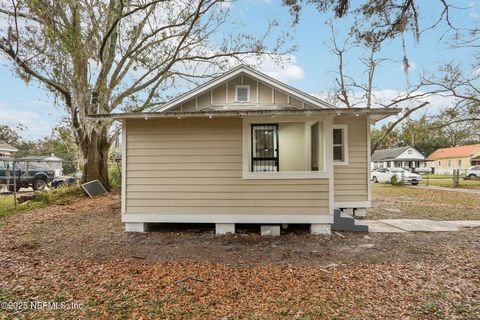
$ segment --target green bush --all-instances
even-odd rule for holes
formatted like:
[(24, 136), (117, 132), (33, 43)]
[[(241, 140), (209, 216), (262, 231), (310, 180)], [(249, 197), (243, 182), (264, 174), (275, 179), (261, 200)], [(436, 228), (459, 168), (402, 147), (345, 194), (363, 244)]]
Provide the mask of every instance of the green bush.
[(393, 185), (403, 185), (403, 181), (401, 180), (399, 181), (396, 175), (393, 175), (390, 182)]
[(117, 189), (121, 189), (121, 179), (122, 181), (121, 174), (121, 168), (120, 168), (115, 165), (109, 167), (109, 180), (112, 187), (112, 188)]
[[(53, 204), (68, 204), (81, 197), (85, 196), (85, 194), (81, 188), (77, 185), (73, 185), (67, 187), (45, 191), (35, 191), (36, 199), (25, 202), (17, 205), (16, 210), (15, 208), (13, 195), (4, 196), (0, 197), (0, 217), (8, 215), (17, 212), (25, 212), (33, 209), (40, 208)], [(21, 196), (23, 194), (18, 194), (17, 198)]]

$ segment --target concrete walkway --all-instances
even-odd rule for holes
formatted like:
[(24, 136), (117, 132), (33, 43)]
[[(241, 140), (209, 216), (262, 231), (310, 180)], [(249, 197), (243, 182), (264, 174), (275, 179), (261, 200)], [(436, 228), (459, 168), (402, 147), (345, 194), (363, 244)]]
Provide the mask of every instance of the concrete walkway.
[(430, 185), (430, 186), (425, 185), (421, 185), (413, 186), (407, 185), (407, 187), (414, 188), (429, 189), (433, 190), (437, 190), (448, 191), (465, 193), (476, 194), (480, 194), (480, 189), (476, 189), (456, 188), (452, 188), (446, 187), (434, 186)]
[(423, 219), (384, 219), (380, 220), (357, 220), (356, 225), (367, 225), (369, 228), (369, 232), (388, 233), (398, 233), (418, 231), (435, 232), (449, 232), (460, 231), (465, 227), (480, 227), (480, 220), (443, 221), (438, 221)]

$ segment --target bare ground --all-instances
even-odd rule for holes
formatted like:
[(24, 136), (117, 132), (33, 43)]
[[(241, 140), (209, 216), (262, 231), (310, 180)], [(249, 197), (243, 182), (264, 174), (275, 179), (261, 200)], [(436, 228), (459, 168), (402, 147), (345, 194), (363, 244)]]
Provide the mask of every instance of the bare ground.
[(218, 237), (213, 234), (213, 225), (197, 226), (174, 225), (158, 227), (146, 234), (124, 233), (119, 214), (120, 208), (119, 195), (113, 195), (92, 200), (86, 198), (63, 205), (57, 205), (0, 219), (0, 266), (3, 275), (0, 279), (0, 301), (42, 301), (73, 302), (83, 304), (81, 309), (0, 310), (1, 318), (120, 318), (215, 319), (280, 319), (401, 319), (480, 319), (480, 229), (471, 229), (457, 233), (361, 234), (346, 233), (325, 237), (307, 235), (306, 227), (289, 227), (280, 238), (267, 238), (258, 236), (255, 228), (245, 226), (240, 234)]

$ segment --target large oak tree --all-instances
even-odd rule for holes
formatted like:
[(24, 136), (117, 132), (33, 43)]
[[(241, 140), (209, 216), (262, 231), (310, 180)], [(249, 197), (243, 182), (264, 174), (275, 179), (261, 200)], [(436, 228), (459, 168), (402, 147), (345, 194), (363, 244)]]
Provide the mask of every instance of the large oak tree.
[(239, 32), (230, 25), (228, 5), (219, 0), (29, 0), (0, 0), (0, 52), (9, 58), (16, 73), (25, 81), (36, 80), (55, 94), (66, 110), (84, 161), (83, 176), (86, 181), (98, 179), (108, 187), (108, 151), (118, 132), (111, 122), (90, 121), (86, 117), (90, 114), (115, 112), (119, 110), (141, 111), (161, 102), (167, 90), (183, 81), (189, 81), (210, 76), (234, 60), (241, 60), (252, 55), (275, 54), (282, 45), (282, 41), (277, 41), (268, 49), (265, 43), (275, 23), (269, 24), (264, 32), (257, 37)]

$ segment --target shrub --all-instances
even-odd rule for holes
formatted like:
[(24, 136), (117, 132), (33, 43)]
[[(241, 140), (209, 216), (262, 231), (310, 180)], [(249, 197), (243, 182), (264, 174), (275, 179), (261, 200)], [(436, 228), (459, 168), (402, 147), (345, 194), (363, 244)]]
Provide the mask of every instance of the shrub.
[(112, 187), (112, 188), (117, 189), (121, 189), (121, 179), (122, 181), (121, 174), (121, 169), (118, 168), (120, 167), (114, 166), (110, 166), (109, 169), (109, 180)]
[(403, 180), (401, 180), (399, 181), (396, 175), (393, 175), (390, 182), (393, 185), (403, 185)]

